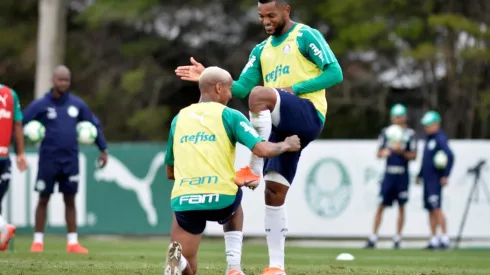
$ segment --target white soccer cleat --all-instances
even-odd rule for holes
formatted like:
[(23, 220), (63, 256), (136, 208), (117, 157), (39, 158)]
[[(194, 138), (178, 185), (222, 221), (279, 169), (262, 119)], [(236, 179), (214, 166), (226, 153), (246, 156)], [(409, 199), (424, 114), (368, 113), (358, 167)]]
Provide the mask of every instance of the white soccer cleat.
[(180, 263), (182, 255), (182, 246), (177, 242), (172, 242), (169, 246), (168, 250), (167, 255), (166, 263), (163, 275), (181, 275), (182, 273), (180, 270)]

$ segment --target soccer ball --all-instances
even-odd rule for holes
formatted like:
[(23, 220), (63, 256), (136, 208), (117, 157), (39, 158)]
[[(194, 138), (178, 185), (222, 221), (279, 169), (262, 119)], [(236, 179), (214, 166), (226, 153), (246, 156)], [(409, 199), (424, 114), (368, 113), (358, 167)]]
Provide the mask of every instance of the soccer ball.
[(43, 124), (36, 120), (33, 120), (24, 125), (23, 129), (24, 135), (28, 140), (29, 141), (33, 143), (37, 143), (43, 140), (45, 136), (45, 128)]
[(393, 124), (386, 129), (385, 132), (386, 137), (390, 145), (391, 144), (398, 144), (403, 140), (404, 132), (402, 127), (398, 125)]
[(447, 165), (448, 160), (448, 156), (446, 154), (443, 150), (438, 150), (440, 151), (437, 151), (433, 158), (433, 162), (435, 167), (438, 169), (445, 169)]
[(90, 122), (86, 121), (83, 121), (78, 123), (76, 128), (77, 130), (77, 138), (79, 143), (84, 144), (93, 144), (98, 134), (97, 128)]

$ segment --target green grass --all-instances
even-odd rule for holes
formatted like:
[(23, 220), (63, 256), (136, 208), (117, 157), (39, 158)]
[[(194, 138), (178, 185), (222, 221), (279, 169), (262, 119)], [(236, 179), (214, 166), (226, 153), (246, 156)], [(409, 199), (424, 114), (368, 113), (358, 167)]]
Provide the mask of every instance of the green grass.
[[(60, 237), (48, 237), (45, 242), (45, 252), (40, 254), (33, 254), (28, 252), (31, 241), (31, 237), (24, 236), (15, 238), (15, 252), (0, 253), (0, 275), (23, 275), (100, 274), (161, 274), (168, 242), (168, 238), (154, 239), (103, 240), (93, 239), (82, 239), (81, 242), (90, 249), (91, 253), (87, 255), (72, 255), (65, 253), (65, 239)], [(490, 250), (467, 250), (431, 252), (411, 249), (395, 251), (391, 250), (375, 250), (369, 251), (358, 249), (354, 249), (287, 247), (287, 271), (289, 275), (324, 274), (391, 274), (402, 275), (406, 274), (433, 275), (452, 274), (456, 275), (483, 274), (490, 274)], [(216, 275), (224, 274), (225, 264), (224, 246), (223, 241), (206, 241), (202, 242), (199, 254), (199, 275)], [(268, 262), (267, 250), (264, 244), (249, 243), (245, 242), (243, 256), (243, 266), (247, 275), (259, 274), (262, 269)], [(357, 258), (350, 262), (337, 262), (334, 257), (343, 252), (352, 253)]]

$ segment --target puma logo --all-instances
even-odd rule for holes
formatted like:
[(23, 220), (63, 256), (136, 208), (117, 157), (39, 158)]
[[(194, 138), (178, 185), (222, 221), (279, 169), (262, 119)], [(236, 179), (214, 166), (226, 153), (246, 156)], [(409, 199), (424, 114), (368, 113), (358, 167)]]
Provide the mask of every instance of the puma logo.
[(1, 96), (0, 97), (0, 102), (2, 103), (3, 107), (7, 107), (7, 100), (8, 96), (9, 95), (5, 94)]
[(140, 205), (145, 212), (147, 216), (148, 223), (153, 226), (158, 225), (158, 217), (156, 209), (153, 202), (151, 186), (153, 183), (157, 173), (160, 168), (163, 167), (164, 161), (164, 153), (158, 153), (153, 159), (147, 174), (145, 178), (142, 179), (135, 177), (123, 163), (113, 156), (109, 156), (107, 164), (103, 169), (97, 170), (94, 174), (94, 178), (99, 181), (113, 182), (123, 189), (126, 190), (133, 191), (136, 195)]
[(190, 113), (189, 116), (191, 118), (199, 120), (202, 125), (204, 124), (204, 118), (205, 112), (203, 115), (199, 115), (196, 113)]

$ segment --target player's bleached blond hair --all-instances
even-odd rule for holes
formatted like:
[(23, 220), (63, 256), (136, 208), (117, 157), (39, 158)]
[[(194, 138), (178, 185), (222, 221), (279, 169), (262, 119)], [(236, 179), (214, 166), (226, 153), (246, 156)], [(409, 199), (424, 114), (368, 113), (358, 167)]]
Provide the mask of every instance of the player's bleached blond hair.
[(232, 79), (231, 74), (227, 71), (219, 67), (215, 66), (210, 66), (212, 67), (208, 67), (201, 73), (199, 81), (199, 86), (201, 89), (205, 85), (214, 85), (218, 83), (222, 83), (232, 81)]

